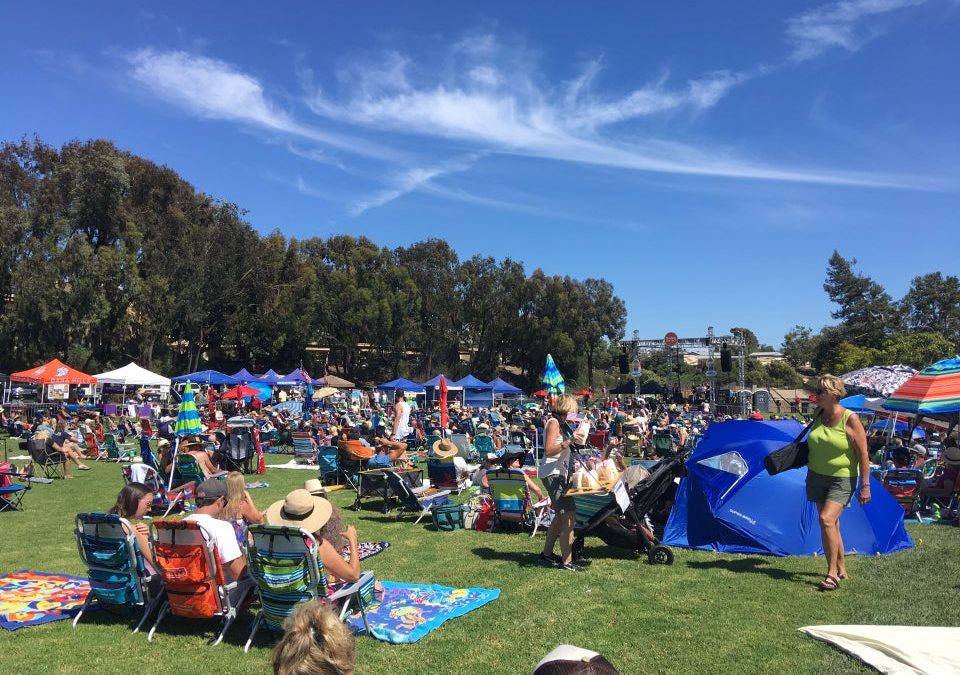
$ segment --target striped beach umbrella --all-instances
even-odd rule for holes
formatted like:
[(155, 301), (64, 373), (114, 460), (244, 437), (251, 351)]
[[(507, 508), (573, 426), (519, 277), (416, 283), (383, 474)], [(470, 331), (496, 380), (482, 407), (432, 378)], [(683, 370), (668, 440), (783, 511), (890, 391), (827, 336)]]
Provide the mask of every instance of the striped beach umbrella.
[(940, 361), (926, 368), (902, 384), (883, 404), (883, 409), (916, 414), (944, 414), (960, 412), (960, 356)]
[(556, 364), (551, 354), (547, 354), (546, 362), (542, 380), (543, 386), (552, 403), (557, 396), (564, 394), (565, 388), (565, 381)]
[(175, 435), (179, 437), (200, 435), (202, 429), (201, 422), (194, 399), (192, 387), (188, 381), (185, 386), (179, 407), (174, 430)]
[(176, 437), (172, 456), (168, 490), (172, 490), (172, 484), (175, 472), (174, 466), (179, 447), (180, 439), (186, 436), (196, 436), (202, 434), (202, 426), (195, 402), (191, 384), (187, 381), (183, 391), (174, 428), (174, 433)]

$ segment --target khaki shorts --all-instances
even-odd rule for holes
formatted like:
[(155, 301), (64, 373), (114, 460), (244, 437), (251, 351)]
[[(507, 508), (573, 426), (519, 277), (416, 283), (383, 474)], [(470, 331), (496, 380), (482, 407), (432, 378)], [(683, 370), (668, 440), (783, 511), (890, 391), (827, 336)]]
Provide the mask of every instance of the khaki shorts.
[(808, 501), (821, 504), (829, 500), (847, 506), (856, 488), (858, 480), (858, 476), (846, 477), (837, 477), (825, 476), (808, 470), (806, 482), (806, 493)]
[(541, 479), (548, 492), (553, 507), (556, 512), (560, 512), (575, 511), (576, 505), (574, 498), (568, 496), (564, 496), (568, 486), (568, 480), (566, 476), (556, 475), (545, 477)]

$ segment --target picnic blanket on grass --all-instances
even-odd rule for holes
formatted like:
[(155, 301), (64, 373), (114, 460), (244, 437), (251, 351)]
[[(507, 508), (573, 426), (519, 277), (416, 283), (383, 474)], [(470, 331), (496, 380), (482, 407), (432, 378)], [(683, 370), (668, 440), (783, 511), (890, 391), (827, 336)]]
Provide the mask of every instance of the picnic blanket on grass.
[[(366, 615), (372, 637), (395, 644), (414, 643), (449, 620), (466, 614), (498, 598), (500, 594), (500, 589), (466, 588), (457, 588), (428, 584), (409, 584), (387, 581), (383, 581), (383, 598), (367, 610)], [(363, 631), (363, 619), (356, 613), (347, 620), (355, 634)]]
[(0, 627), (9, 630), (72, 618), (81, 607), (90, 590), (87, 579), (70, 575), (21, 570), (0, 577)]
[(267, 482), (260, 481), (256, 482), (249, 482), (245, 484), (245, 489), (253, 489), (270, 487), (270, 484)]
[[(361, 561), (368, 559), (381, 553), (385, 550), (390, 547), (390, 543), (386, 541), (374, 541), (372, 542), (362, 542), (358, 543), (358, 556)], [(341, 553), (345, 559), (349, 559), (349, 545), (344, 547)]]

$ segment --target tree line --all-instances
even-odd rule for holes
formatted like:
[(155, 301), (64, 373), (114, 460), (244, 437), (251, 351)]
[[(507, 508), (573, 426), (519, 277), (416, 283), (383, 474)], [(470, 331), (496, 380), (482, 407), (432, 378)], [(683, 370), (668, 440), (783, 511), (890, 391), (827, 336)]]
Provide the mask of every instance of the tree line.
[(364, 237), (287, 238), (277, 230), (262, 236), (245, 219), (242, 207), (199, 192), (173, 170), (117, 148), (107, 140), (73, 141), (56, 148), (36, 138), (3, 144), (0, 156), (0, 369), (7, 372), (32, 366), (55, 356), (88, 373), (134, 361), (165, 374), (212, 368), (292, 369), (302, 363), (313, 374), (325, 367), (361, 383), (398, 376), (427, 377), (441, 371), (454, 378), (470, 372), (482, 378), (494, 378), (506, 363), (518, 368), (517, 384), (535, 385), (548, 351), (558, 360), (567, 376), (592, 385), (592, 370), (608, 366), (610, 345), (622, 337), (626, 315), (624, 304), (607, 280), (551, 276), (538, 269), (528, 274), (519, 260), (475, 256), (463, 261), (444, 240), (432, 239), (390, 250)]
[(799, 368), (809, 363), (816, 371), (840, 374), (871, 365), (905, 364), (920, 369), (934, 362), (960, 353), (960, 280), (957, 276), (945, 275), (938, 271), (914, 277), (906, 294), (896, 301), (878, 282), (856, 270), (856, 258), (847, 259), (835, 250), (828, 261), (824, 290), (836, 308), (831, 316), (839, 322), (816, 333), (809, 327), (797, 325), (784, 336), (783, 350), (788, 360)]

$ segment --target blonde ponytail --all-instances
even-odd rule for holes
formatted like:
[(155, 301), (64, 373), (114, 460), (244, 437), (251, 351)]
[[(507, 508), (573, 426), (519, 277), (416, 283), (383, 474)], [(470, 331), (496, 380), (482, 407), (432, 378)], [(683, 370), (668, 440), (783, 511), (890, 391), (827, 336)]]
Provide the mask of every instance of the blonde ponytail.
[(275, 675), (347, 675), (355, 671), (356, 649), (354, 636), (329, 607), (318, 600), (312, 600), (298, 607), (285, 623), (285, 633), (274, 649), (273, 666)]

